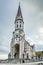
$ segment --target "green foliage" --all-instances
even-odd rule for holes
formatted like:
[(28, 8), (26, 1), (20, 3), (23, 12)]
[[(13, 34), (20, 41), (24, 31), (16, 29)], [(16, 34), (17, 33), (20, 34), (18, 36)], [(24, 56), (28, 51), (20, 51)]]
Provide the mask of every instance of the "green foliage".
[(42, 52), (36, 52), (36, 57), (39, 57), (40, 58), (42, 54)]

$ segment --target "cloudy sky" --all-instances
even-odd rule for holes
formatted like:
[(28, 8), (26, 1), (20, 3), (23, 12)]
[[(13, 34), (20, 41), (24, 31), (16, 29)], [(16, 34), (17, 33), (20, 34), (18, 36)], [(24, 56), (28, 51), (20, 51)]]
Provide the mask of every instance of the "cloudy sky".
[(12, 32), (14, 31), (15, 27), (14, 28), (14, 23), (18, 8), (19, 4), (20, 1), (20, 4), (21, 8), (24, 21), (24, 29), (26, 36), (25, 36), (27, 41), (31, 43), (29, 44), (35, 44), (35, 50), (38, 51), (43, 51), (43, 0), (0, 0), (0, 59), (4, 58), (2, 59), (7, 58), (7, 54), (9, 53), (10, 49), (10, 44), (12, 37)]

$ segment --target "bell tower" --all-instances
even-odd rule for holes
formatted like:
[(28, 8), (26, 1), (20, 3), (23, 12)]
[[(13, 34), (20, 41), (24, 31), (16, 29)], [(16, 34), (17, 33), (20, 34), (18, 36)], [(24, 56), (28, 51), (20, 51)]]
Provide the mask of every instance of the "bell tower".
[(20, 3), (18, 9), (17, 13), (14, 24), (15, 24), (15, 31), (13, 33), (13, 37), (11, 43), (11, 58), (23, 58), (24, 48), (25, 35), (24, 32), (24, 25), (23, 18), (20, 6)]
[(20, 3), (19, 5), (16, 17), (15, 22), (15, 30), (22, 30), (22, 32), (24, 28), (24, 24), (22, 14), (20, 6)]
[[(9, 54), (8, 55), (9, 60), (11, 58), (12, 59), (13, 57), (15, 60), (20, 59), (22, 59), (21, 63), (23, 61), (24, 62), (25, 61), (26, 63), (25, 59), (30, 59), (34, 56), (35, 58), (35, 51), (32, 44), (31, 46), (28, 41), (27, 42), (25, 38), (24, 27), (24, 23), (22, 14), (20, 6), (20, 3), (18, 9), (16, 16), (14, 24), (15, 24), (15, 29), (13, 33), (12, 40), (11, 39), (10, 49), (11, 49)], [(11, 60), (11, 61), (12, 61), (13, 60)], [(16, 61), (16, 62), (17, 62), (18, 61)]]

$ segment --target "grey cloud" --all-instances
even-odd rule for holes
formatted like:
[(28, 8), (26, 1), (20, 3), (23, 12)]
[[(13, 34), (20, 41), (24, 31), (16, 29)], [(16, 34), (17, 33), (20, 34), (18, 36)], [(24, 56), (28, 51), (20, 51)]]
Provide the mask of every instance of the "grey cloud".
[(0, 44), (0, 54), (2, 53), (5, 54), (3, 53), (7, 54), (6, 53), (8, 54), (9, 50), (8, 48), (2, 45), (2, 47)]
[(36, 51), (42, 51), (43, 49), (43, 45), (39, 45), (41, 44), (35, 46)]

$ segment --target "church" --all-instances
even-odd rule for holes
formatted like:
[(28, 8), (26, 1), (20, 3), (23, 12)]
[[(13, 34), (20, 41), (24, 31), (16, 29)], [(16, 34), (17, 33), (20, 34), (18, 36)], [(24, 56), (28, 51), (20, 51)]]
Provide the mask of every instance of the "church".
[(10, 53), (8, 55), (8, 59), (13, 59), (11, 58), (16, 59), (33, 59), (35, 56), (35, 49), (34, 45), (35, 44), (31, 45), (30, 44), (27, 40), (26, 42), (25, 36), (24, 27), (24, 23), (22, 14), (20, 4), (19, 5), (17, 13), (14, 24), (15, 24), (15, 30), (14, 30), (12, 39), (10, 45)]

